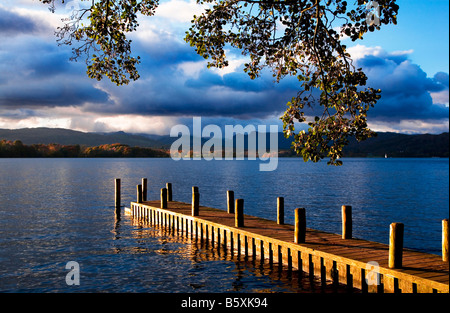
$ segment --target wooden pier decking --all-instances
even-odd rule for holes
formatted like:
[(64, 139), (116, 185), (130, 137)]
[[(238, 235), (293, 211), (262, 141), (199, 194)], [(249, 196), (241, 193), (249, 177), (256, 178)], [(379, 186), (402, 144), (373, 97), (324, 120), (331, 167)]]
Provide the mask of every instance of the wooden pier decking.
[(274, 221), (248, 215), (244, 215), (244, 226), (236, 227), (235, 215), (219, 209), (202, 206), (198, 207), (198, 216), (192, 215), (192, 204), (167, 200), (144, 201), (139, 198), (139, 186), (137, 202), (131, 202), (131, 207), (124, 212), (136, 218), (146, 219), (149, 223), (172, 228), (184, 235), (208, 240), (213, 246), (228, 248), (231, 253), (267, 260), (274, 263), (281, 263), (289, 268), (301, 271), (320, 277), (323, 282), (344, 284), (350, 288), (357, 288), (363, 292), (386, 293), (396, 292), (409, 293), (449, 293), (449, 263), (440, 256), (404, 249), (401, 268), (390, 268), (388, 263), (389, 255), (389, 245), (357, 239), (345, 239), (340, 235), (306, 228), (305, 243), (294, 243), (294, 225), (280, 224)]

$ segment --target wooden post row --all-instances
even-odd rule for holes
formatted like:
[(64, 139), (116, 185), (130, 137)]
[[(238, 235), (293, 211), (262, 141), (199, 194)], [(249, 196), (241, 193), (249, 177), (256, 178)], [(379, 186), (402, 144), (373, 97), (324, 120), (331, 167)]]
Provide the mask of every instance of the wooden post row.
[(281, 225), (285, 224), (284, 223), (284, 198), (282, 197), (278, 197), (277, 200), (277, 223)]
[(160, 199), (161, 203), (161, 209), (166, 209), (167, 207), (167, 188), (162, 188), (161, 191)]
[(135, 202), (139, 203), (142, 203), (142, 185), (137, 185), (137, 201)]
[(142, 183), (141, 181), (142, 189), (142, 201), (147, 201), (147, 178), (142, 178)]
[(388, 262), (389, 268), (397, 268), (397, 269), (402, 267), (403, 247), (404, 226), (403, 223), (391, 223), (390, 226), (389, 254), (389, 260)]
[(191, 210), (192, 216), (198, 216), (199, 214), (199, 200), (200, 196), (198, 191), (198, 187), (193, 187), (192, 190), (192, 206)]
[(244, 207), (244, 199), (236, 199), (235, 202), (235, 227), (244, 227), (244, 213), (243, 215)]
[(120, 211), (121, 205), (121, 179), (116, 178), (115, 181), (115, 213), (116, 217), (120, 218), (120, 214), (121, 210)]
[(444, 219), (443, 221), (442, 219), (442, 259), (444, 262), (448, 262), (449, 260), (449, 240), (448, 223), (448, 219)]
[(115, 181), (115, 209), (120, 208), (121, 204), (121, 179), (116, 178)]
[(296, 208), (295, 211), (295, 217), (294, 242), (297, 243), (304, 243), (306, 238), (306, 213), (305, 208)]
[(351, 239), (352, 237), (352, 207), (347, 205), (343, 205), (341, 209), (342, 209), (342, 239)]
[(170, 183), (166, 183), (167, 193), (167, 201), (172, 201), (172, 184)]
[(230, 190), (227, 190), (227, 211), (230, 215), (231, 214), (235, 213), (234, 198), (234, 191)]

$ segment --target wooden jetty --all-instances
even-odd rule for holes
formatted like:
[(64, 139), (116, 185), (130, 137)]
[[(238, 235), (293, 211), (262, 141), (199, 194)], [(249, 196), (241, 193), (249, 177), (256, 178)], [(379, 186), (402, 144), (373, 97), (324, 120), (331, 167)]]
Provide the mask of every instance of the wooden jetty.
[(403, 223), (391, 223), (389, 245), (352, 238), (351, 206), (342, 206), (343, 231), (341, 235), (306, 228), (305, 208), (295, 209), (295, 225), (284, 224), (284, 215), (283, 198), (278, 198), (278, 219), (274, 221), (243, 214), (244, 204), (243, 199), (235, 199), (232, 190), (227, 193), (227, 211), (200, 205), (198, 187), (193, 187), (192, 203), (172, 201), (171, 185), (167, 184), (166, 188), (161, 189), (161, 200), (144, 201), (143, 189), (148, 187), (141, 185), (137, 185), (137, 202), (131, 202), (131, 207), (125, 209), (125, 213), (139, 219), (144, 219), (152, 224), (170, 228), (177, 231), (184, 236), (208, 241), (212, 246), (227, 249), (238, 257), (244, 256), (284, 265), (289, 269), (301, 271), (319, 277), (323, 284), (345, 284), (349, 290), (356, 288), (363, 292), (376, 293), (449, 293), (448, 235), (448, 219), (443, 220), (443, 256), (434, 255), (403, 248)]

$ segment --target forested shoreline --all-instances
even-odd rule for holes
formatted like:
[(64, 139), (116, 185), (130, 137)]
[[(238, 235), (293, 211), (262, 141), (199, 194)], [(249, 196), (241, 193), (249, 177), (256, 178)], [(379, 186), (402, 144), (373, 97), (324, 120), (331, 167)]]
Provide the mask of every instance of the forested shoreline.
[(25, 145), (19, 140), (12, 141), (6, 140), (0, 140), (0, 157), (9, 158), (16, 158), (25, 157), (34, 158), (57, 157), (68, 157), (72, 158), (83, 157), (169, 157), (170, 155), (166, 150), (143, 147), (131, 147), (128, 145), (118, 143), (112, 144), (106, 144), (92, 147), (77, 145), (47, 144), (37, 144)]

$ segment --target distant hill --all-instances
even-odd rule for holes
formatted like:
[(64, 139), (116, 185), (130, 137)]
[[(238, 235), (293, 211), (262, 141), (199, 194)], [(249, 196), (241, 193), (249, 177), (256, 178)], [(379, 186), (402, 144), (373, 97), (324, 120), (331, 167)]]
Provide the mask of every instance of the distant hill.
[[(102, 145), (118, 143), (128, 145), (131, 147), (145, 147), (157, 149), (164, 149), (168, 150), (173, 142), (177, 139), (169, 136), (138, 134), (131, 134), (123, 132), (105, 133), (88, 133), (66, 129), (52, 128), (28, 128), (14, 130), (0, 129), (0, 140), (4, 139), (13, 141), (20, 140), (24, 145), (37, 144), (47, 144), (76, 145), (93, 147)], [(377, 137), (371, 138), (365, 141), (359, 142), (355, 140), (351, 140), (348, 146), (344, 147), (344, 157), (382, 157), (386, 154), (390, 157), (449, 157), (449, 134), (448, 132), (437, 135), (425, 134), (410, 135), (385, 132), (380, 132)], [(279, 150), (284, 150), (283, 156), (295, 156), (296, 154), (290, 149), (292, 138), (286, 139), (282, 133), (278, 133), (278, 146)], [(267, 150), (269, 150), (269, 136), (267, 136)], [(208, 138), (202, 138), (202, 142), (208, 141)], [(247, 138), (245, 138), (245, 148), (247, 148)]]
[[(449, 157), (449, 133), (447, 132), (438, 135), (430, 134), (415, 134), (411, 135), (387, 132), (379, 132), (376, 137), (370, 138), (364, 141), (359, 142), (353, 138), (349, 140), (349, 144), (345, 146), (343, 151), (344, 157), (384, 157), (385, 153), (389, 157)], [(278, 138), (279, 150), (290, 150), (292, 138), (286, 139), (281, 132)], [(291, 150), (287, 155), (295, 156), (295, 152)]]
[(129, 134), (124, 132), (104, 133), (90, 133), (58, 128), (25, 128), (12, 130), (6, 129), (0, 129), (0, 140), (4, 139), (13, 141), (20, 140), (24, 145), (37, 144), (55, 144), (68, 145), (95, 146), (118, 143), (125, 144), (131, 146), (158, 148), (162, 148), (163, 144), (160, 142), (144, 136)]
[(426, 134), (420, 134), (412, 135), (393, 133), (378, 133), (377, 137), (371, 138), (361, 142), (357, 142), (356, 140), (352, 140), (347, 147), (344, 148), (344, 155), (348, 157), (381, 157), (386, 154), (390, 157), (449, 157), (449, 133), (447, 132), (438, 135)]

